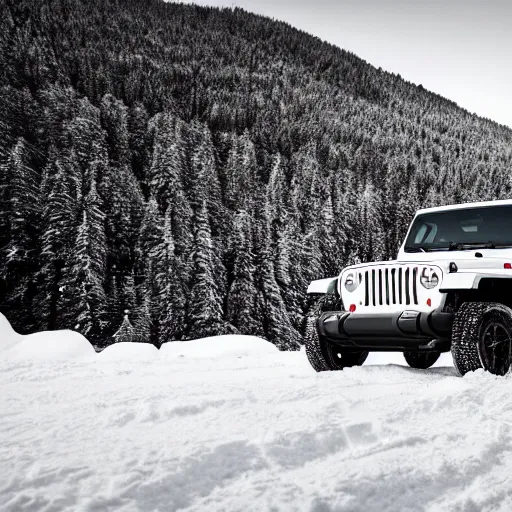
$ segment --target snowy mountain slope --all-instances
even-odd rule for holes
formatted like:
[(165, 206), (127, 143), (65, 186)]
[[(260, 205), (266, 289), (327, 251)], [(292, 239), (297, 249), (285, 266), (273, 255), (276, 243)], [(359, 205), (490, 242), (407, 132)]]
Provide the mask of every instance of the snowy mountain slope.
[[(117, 360), (99, 357), (56, 361), (23, 361), (0, 357), (0, 509), (4, 511), (35, 510), (212, 511), (302, 511), (499, 510), (512, 510), (512, 415), (511, 380), (481, 373), (458, 379), (446, 355), (442, 366), (426, 371), (413, 370), (397, 364), (371, 365), (336, 373), (315, 374), (309, 367), (304, 353), (261, 352), (257, 346), (251, 355), (245, 339), (245, 356), (229, 354), (225, 340), (214, 350), (215, 339), (211, 339), (210, 357), (194, 357), (194, 342), (180, 346), (182, 357), (164, 357), (161, 351), (139, 363), (129, 349), (126, 359), (120, 346)], [(374, 356), (373, 362), (400, 360), (401, 355)]]

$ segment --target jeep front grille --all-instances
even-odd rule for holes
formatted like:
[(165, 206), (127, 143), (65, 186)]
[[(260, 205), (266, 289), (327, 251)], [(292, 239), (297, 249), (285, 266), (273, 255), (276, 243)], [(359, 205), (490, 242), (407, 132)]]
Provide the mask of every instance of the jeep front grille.
[(400, 305), (418, 305), (417, 283), (418, 279), (418, 267), (403, 266), (387, 266), (383, 268), (375, 268), (366, 270), (363, 274), (364, 298), (364, 306)]

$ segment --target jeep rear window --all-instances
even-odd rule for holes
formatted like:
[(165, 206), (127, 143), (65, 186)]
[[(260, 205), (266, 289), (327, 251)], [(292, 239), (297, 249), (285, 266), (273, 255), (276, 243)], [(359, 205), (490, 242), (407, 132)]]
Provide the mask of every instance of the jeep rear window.
[(405, 252), (414, 252), (434, 250), (464, 249), (466, 245), (470, 247), (481, 245), (491, 247), (512, 246), (512, 205), (501, 205), (473, 208), (449, 210), (422, 214), (415, 218), (405, 244)]

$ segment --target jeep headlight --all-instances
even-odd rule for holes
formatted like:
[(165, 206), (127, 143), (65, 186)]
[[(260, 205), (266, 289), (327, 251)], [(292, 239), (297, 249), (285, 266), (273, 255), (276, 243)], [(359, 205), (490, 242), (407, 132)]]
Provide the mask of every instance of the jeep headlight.
[(354, 292), (357, 288), (361, 282), (361, 275), (356, 273), (350, 273), (345, 277), (344, 284), (344, 285), (348, 292)]
[(420, 276), (420, 282), (423, 287), (427, 289), (431, 289), (436, 288), (439, 284), (439, 277), (433, 268), (424, 268)]

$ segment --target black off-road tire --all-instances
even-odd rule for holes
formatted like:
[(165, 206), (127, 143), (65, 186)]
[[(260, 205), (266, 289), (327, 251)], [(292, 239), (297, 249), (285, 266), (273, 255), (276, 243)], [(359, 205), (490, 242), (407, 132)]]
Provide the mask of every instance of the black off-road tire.
[(338, 346), (334, 343), (320, 336), (317, 329), (317, 316), (309, 316), (306, 330), (305, 343), (306, 353), (309, 361), (314, 370), (318, 372), (342, 370), (347, 367), (358, 366), (362, 365), (368, 356), (368, 352), (357, 351), (348, 351)]
[(440, 352), (434, 351), (432, 352), (404, 352), (404, 357), (406, 361), (411, 368), (418, 369), (427, 369), (431, 367), (438, 360), (440, 356)]
[(469, 372), (482, 368), (495, 373), (488, 360), (484, 339), (489, 323), (500, 322), (512, 337), (512, 310), (503, 304), (488, 302), (476, 302), (472, 303), (463, 303), (455, 315), (452, 330), (452, 338), (451, 349), (454, 365), (458, 373), (462, 376)]
[(316, 325), (317, 317), (315, 316), (309, 316), (307, 320), (305, 339), (305, 344), (306, 354), (311, 365), (316, 372), (329, 371), (331, 370), (326, 354), (322, 350), (322, 348)]

